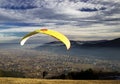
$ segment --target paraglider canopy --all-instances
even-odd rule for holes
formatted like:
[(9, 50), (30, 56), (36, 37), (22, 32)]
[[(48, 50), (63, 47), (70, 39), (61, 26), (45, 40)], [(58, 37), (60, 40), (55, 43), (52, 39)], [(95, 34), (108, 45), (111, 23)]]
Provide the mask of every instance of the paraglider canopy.
[(57, 39), (63, 43), (64, 43), (68, 51), (68, 49), (69, 49), (71, 45), (69, 40), (66, 36), (61, 33), (54, 30), (46, 29), (38, 29), (36, 30), (32, 32), (31, 32), (22, 38), (21, 42), (20, 43), (21, 45), (25, 45), (24, 44), (30, 37), (31, 36), (35, 34), (41, 33), (49, 35)]
[(49, 29), (39, 29), (42, 31), (47, 31)]

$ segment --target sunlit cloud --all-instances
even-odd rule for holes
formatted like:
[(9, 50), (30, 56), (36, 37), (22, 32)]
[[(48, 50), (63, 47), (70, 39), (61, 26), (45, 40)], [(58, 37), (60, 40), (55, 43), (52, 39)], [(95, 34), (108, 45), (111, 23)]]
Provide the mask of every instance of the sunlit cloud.
[(53, 29), (58, 31), (66, 35), (71, 39), (76, 40), (82, 40), (101, 39), (108, 39), (117, 38), (120, 36), (119, 32), (120, 34), (120, 9), (119, 4), (120, 6), (120, 0), (28, 0), (30, 1), (24, 0), (26, 1), (20, 0), (11, 0), (11, 2), (8, 1), (10, 0), (0, 0), (0, 39), (3, 40), (12, 40), (19, 39), (24, 35), (36, 29), (45, 28)]

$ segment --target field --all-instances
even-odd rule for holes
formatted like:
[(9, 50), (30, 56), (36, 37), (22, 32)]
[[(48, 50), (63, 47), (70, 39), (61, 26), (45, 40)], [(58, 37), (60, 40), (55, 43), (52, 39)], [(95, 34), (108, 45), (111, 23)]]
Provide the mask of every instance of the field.
[(56, 79), (52, 80), (42, 79), (37, 79), (23, 78), (0, 78), (0, 84), (120, 84), (120, 80), (54, 80)]

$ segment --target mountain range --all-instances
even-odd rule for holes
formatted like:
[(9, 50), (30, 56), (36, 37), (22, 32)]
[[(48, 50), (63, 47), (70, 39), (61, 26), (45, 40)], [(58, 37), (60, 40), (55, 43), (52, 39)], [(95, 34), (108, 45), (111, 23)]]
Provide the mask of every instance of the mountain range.
[(92, 58), (90, 57), (94, 58), (92, 57), (96, 58), (113, 60), (115, 59), (116, 60), (120, 60), (120, 55), (119, 57), (120, 53), (119, 51), (120, 45), (120, 38), (116, 38), (118, 39), (109, 40), (105, 40), (93, 41), (71, 41), (71, 48), (68, 50), (66, 49), (64, 44), (60, 42), (56, 41), (47, 43), (43, 45), (35, 47), (34, 49), (38, 51), (46, 51), (60, 55), (76, 56), (83, 57), (87, 57)]
[(94, 47), (120, 47), (120, 38), (116, 38), (118, 39), (110, 40), (105, 40), (97, 41), (93, 41), (85, 43), (84, 42), (81, 46)]
[[(120, 38), (115, 38), (117, 39), (109, 40), (105, 40), (91, 41), (75, 41), (71, 40), (70, 43), (71, 41), (71, 45), (72, 49), (74, 47), (120, 47)], [(45, 44), (41, 46), (36, 47), (36, 49), (39, 49), (39, 47), (43, 47), (48, 46), (46, 47), (50, 46), (54, 47), (52, 46), (57, 47), (64, 46), (61, 42), (57, 41), (52, 41), (54, 42), (50, 42)]]

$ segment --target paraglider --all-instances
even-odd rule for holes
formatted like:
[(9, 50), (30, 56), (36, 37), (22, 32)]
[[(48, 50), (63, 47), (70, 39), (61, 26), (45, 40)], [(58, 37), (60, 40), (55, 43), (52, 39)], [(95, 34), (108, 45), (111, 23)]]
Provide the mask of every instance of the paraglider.
[(22, 39), (20, 43), (21, 45), (25, 45), (23, 44), (33, 35), (40, 33), (49, 35), (57, 39), (63, 43), (63, 45), (64, 43), (68, 51), (68, 49), (69, 49), (71, 45), (69, 39), (64, 35), (56, 31), (48, 29), (38, 29), (36, 30), (32, 32), (31, 32), (22, 38)]

